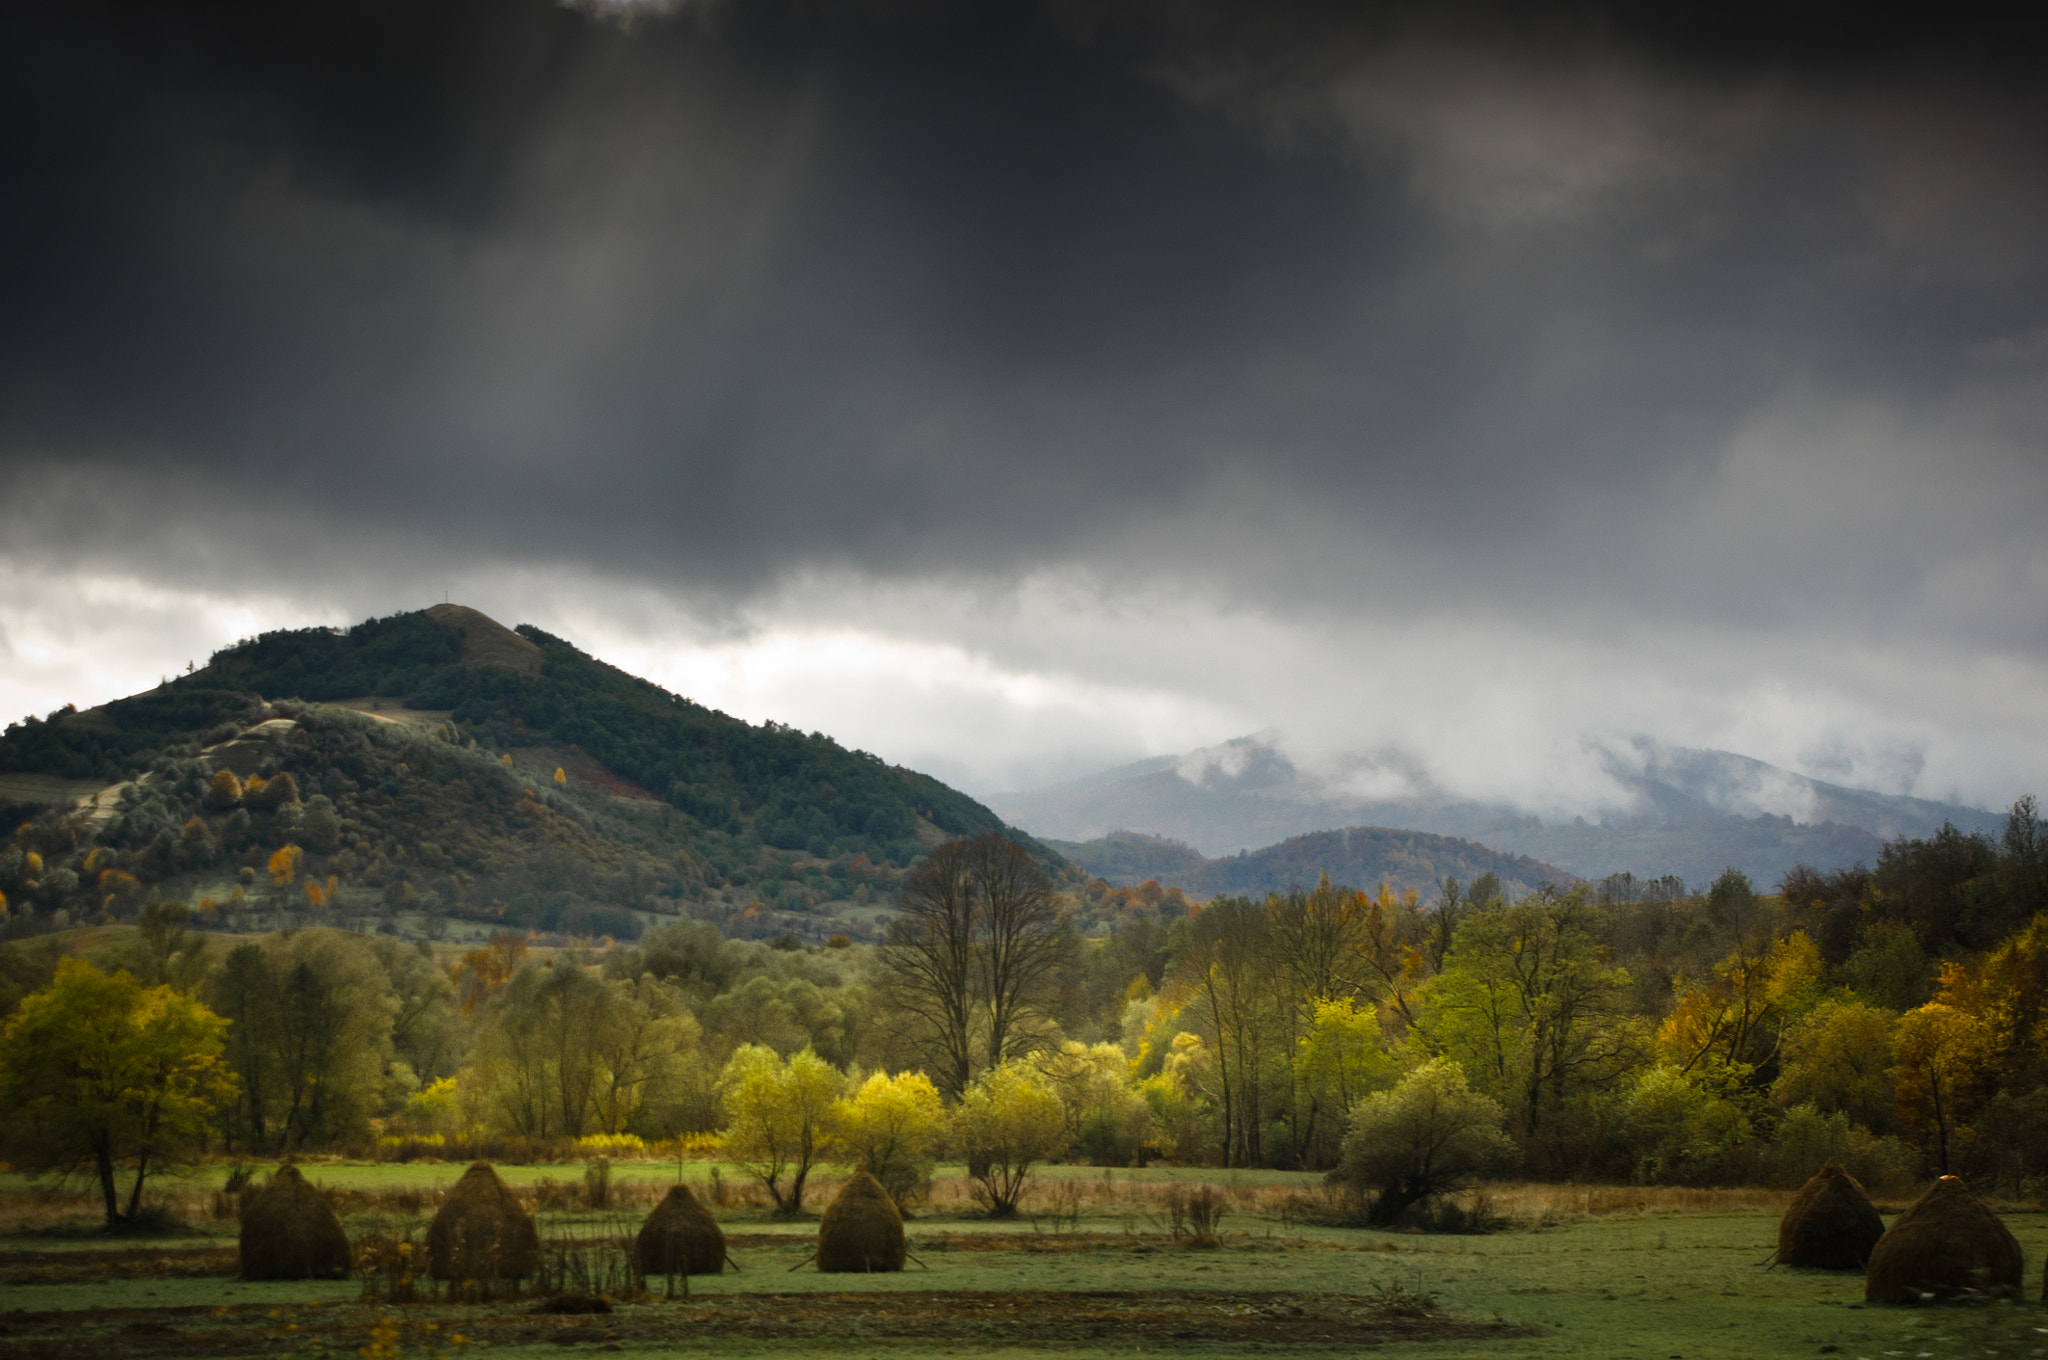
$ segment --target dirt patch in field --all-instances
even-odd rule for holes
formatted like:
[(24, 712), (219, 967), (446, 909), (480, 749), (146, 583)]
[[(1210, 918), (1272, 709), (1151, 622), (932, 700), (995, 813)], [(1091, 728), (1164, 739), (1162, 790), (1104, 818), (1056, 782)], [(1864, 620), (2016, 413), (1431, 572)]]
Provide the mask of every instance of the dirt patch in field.
[[(656, 1348), (710, 1340), (903, 1341), (1000, 1346), (1087, 1342), (1352, 1349), (1395, 1342), (1500, 1339), (1527, 1334), (1527, 1329), (1400, 1313), (1362, 1296), (1282, 1292), (992, 1291), (978, 1292), (719, 1295), (621, 1306), (608, 1316), (540, 1315), (531, 1301), (472, 1307), (423, 1307), (403, 1309), (395, 1339), (402, 1346), (451, 1341), (457, 1335), (495, 1347), (526, 1345)], [(353, 1304), (280, 1309), (256, 1306), (94, 1310), (0, 1315), (0, 1357), (87, 1355), (109, 1360), (133, 1356), (238, 1356), (273, 1352), (281, 1344), (346, 1351), (368, 1346), (372, 1329), (392, 1311)]]
[(149, 1248), (0, 1253), (0, 1286), (82, 1284), (121, 1280), (160, 1280), (235, 1275), (239, 1269), (238, 1251), (232, 1246), (211, 1246), (186, 1249)]

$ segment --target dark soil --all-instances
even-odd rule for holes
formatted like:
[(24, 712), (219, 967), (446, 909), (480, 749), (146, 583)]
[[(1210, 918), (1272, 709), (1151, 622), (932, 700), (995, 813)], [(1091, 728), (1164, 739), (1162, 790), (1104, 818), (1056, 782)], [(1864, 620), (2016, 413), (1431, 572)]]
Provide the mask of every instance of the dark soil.
[[(723, 1339), (821, 1341), (893, 1340), (998, 1345), (1086, 1342), (1354, 1349), (1398, 1341), (1504, 1338), (1526, 1333), (1508, 1325), (1461, 1322), (1434, 1316), (1397, 1316), (1368, 1297), (1274, 1291), (1228, 1292), (1140, 1291), (872, 1292), (722, 1295), (686, 1301), (618, 1305), (610, 1315), (581, 1317), (536, 1315), (530, 1300), (462, 1307), (443, 1305), (404, 1308), (401, 1342), (412, 1347), (457, 1334), (496, 1347), (534, 1344), (659, 1347)], [(390, 1309), (336, 1303), (288, 1308), (257, 1306), (85, 1310), (0, 1314), (0, 1357), (227, 1357), (274, 1353), (281, 1343), (345, 1353), (369, 1345), (371, 1326)]]

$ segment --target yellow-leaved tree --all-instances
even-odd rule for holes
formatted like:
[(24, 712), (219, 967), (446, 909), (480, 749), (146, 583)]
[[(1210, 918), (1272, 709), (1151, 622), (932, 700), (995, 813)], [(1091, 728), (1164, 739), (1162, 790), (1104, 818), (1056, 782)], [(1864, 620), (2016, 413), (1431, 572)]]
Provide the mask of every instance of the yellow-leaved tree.
[(937, 1089), (924, 1072), (908, 1071), (893, 1076), (881, 1071), (869, 1077), (855, 1093), (834, 1103), (831, 1120), (839, 1150), (845, 1160), (870, 1172), (901, 1206), (914, 1198), (925, 1189), (945, 1131), (946, 1114)]
[(747, 1044), (734, 1051), (721, 1076), (721, 1096), (728, 1123), (721, 1145), (727, 1159), (765, 1186), (781, 1215), (800, 1214), (807, 1173), (829, 1152), (831, 1111), (841, 1085), (840, 1074), (808, 1046), (785, 1061), (766, 1045)]
[[(236, 1083), (221, 1056), (227, 1022), (197, 1001), (166, 986), (148, 988), (124, 971), (106, 975), (80, 958), (65, 958), (49, 987), (25, 998), (0, 1037), (0, 1100), (12, 1111), (18, 1134), (12, 1146), (23, 1164), (38, 1172), (91, 1175), (101, 1191), (110, 1228), (136, 1216), (148, 1177), (176, 1163), (201, 1134), (215, 1110), (234, 1096)], [(115, 1177), (133, 1171), (125, 1209), (120, 1202)]]
[(992, 1217), (1014, 1217), (1032, 1166), (1065, 1152), (1070, 1140), (1065, 1107), (1050, 1081), (1028, 1061), (1014, 1059), (988, 1071), (967, 1089), (954, 1115), (955, 1136), (969, 1163), (973, 1196)]

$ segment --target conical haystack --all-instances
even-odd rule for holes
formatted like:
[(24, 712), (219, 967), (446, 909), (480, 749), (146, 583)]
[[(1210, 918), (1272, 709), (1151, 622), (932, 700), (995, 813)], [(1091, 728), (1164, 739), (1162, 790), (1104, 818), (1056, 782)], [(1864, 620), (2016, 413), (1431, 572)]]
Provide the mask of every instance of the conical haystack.
[(901, 1213), (884, 1188), (866, 1170), (860, 1170), (847, 1183), (821, 1218), (816, 1265), (821, 1272), (901, 1272), (907, 1256)]
[(1893, 1302), (1917, 1302), (1927, 1298), (1951, 1298), (1970, 1291), (1986, 1294), (2018, 1292), (2024, 1266), (2020, 1246), (1995, 1213), (1968, 1191), (1961, 1179), (1945, 1175), (1889, 1227), (1872, 1253), (1867, 1272), (1866, 1300)]
[(1835, 1270), (1863, 1270), (1886, 1226), (1858, 1182), (1830, 1160), (1802, 1187), (1781, 1219), (1777, 1259), (1780, 1264)]
[(636, 1239), (636, 1252), (642, 1274), (649, 1277), (671, 1275), (722, 1273), (726, 1254), (725, 1236), (717, 1223), (686, 1186), (677, 1183), (649, 1214)]
[(526, 1278), (536, 1271), (540, 1249), (534, 1218), (487, 1162), (473, 1163), (451, 1190), (430, 1225), (427, 1240), (430, 1270), (436, 1280), (479, 1281)]
[(349, 1242), (332, 1208), (293, 1165), (283, 1165), (272, 1176), (263, 1191), (247, 1198), (241, 1212), (240, 1237), (241, 1276), (245, 1280), (336, 1278), (348, 1275), (351, 1262)]

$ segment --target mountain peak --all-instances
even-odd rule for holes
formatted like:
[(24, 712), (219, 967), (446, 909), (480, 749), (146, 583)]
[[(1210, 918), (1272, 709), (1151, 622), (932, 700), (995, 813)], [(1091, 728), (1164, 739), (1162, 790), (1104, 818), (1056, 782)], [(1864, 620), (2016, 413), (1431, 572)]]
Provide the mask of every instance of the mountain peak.
[(497, 666), (525, 674), (539, 674), (544, 654), (537, 645), (476, 609), (451, 603), (441, 603), (429, 607), (425, 612), (434, 621), (461, 634), (459, 661), (465, 667)]

